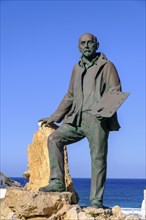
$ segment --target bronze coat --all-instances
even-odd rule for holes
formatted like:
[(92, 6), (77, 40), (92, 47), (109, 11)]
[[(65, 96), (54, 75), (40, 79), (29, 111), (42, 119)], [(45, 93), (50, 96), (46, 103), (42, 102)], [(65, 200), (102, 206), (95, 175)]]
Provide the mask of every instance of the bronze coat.
[[(55, 112), (51, 117), (55, 122), (59, 122), (65, 119), (64, 122), (67, 123), (75, 123), (76, 116), (81, 112), (82, 105), (83, 99), (82, 89), (83, 75), (85, 73), (85, 69), (81, 59), (79, 63), (74, 66), (71, 77), (69, 88), (67, 93), (64, 97), (62, 101), (59, 106)], [(94, 76), (95, 80), (94, 86), (91, 96), (92, 94), (93, 105), (91, 106), (95, 107), (102, 96), (105, 93), (109, 91), (121, 91), (121, 85), (119, 77), (116, 69), (113, 63), (107, 60), (101, 52), (98, 60), (95, 61), (95, 65), (91, 66), (93, 72), (92, 76)], [(112, 117), (107, 119), (106, 122), (107, 128), (108, 126), (109, 131), (118, 130), (119, 130), (120, 126), (117, 119), (117, 114), (115, 113)]]

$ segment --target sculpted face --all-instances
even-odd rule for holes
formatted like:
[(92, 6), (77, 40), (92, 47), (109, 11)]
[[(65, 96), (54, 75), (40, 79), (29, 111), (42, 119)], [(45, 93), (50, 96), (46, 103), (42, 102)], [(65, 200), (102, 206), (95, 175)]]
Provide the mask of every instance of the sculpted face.
[(90, 59), (94, 58), (94, 57), (96, 53), (97, 48), (98, 50), (99, 43), (97, 41), (96, 37), (91, 34), (85, 34), (81, 36), (79, 40), (79, 45), (78, 43), (79, 50), (83, 55), (84, 56), (88, 59)]

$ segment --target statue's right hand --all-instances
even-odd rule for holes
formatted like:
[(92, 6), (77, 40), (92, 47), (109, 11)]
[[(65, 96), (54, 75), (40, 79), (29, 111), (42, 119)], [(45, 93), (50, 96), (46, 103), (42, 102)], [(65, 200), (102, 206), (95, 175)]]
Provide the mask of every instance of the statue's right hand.
[(42, 128), (43, 125), (47, 126), (52, 124), (54, 121), (50, 118), (43, 118), (38, 121), (38, 122), (42, 124), (40, 125)]

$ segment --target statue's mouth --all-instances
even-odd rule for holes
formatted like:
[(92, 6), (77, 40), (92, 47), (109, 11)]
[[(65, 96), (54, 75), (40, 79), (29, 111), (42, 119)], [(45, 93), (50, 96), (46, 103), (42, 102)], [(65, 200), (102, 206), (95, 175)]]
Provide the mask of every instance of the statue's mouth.
[(89, 50), (84, 50), (84, 52), (92, 52)]

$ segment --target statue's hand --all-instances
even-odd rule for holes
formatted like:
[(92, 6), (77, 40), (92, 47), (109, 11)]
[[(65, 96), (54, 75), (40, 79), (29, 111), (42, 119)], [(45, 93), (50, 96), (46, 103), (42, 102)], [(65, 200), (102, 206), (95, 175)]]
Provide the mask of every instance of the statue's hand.
[(99, 114), (96, 115), (96, 116), (99, 120), (103, 120), (104, 118), (101, 116), (100, 113), (104, 108), (105, 107), (100, 107), (102, 108), (97, 109), (97, 111)]
[(54, 122), (55, 121), (50, 118), (49, 117), (46, 123), (45, 122), (45, 127), (47, 127), (51, 125), (53, 125)]
[(41, 124), (41, 128), (44, 124), (46, 128), (48, 126), (50, 125), (54, 122), (51, 118), (43, 118), (39, 120), (38, 122), (42, 123)]

